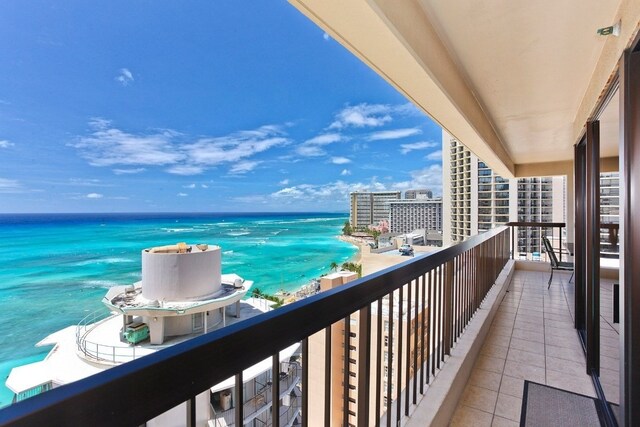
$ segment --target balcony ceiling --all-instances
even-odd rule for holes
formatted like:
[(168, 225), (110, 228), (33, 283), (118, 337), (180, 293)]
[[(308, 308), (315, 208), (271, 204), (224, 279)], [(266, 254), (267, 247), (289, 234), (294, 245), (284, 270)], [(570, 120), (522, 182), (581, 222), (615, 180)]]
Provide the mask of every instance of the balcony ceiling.
[[(618, 59), (633, 37), (640, 18), (640, 2), (632, 0), (540, 0), (532, 2), (516, 2), (505, 0), (491, 0), (464, 2), (444, 0), (311, 0), (290, 0), (290, 2), (366, 63), (503, 176), (513, 176), (517, 165), (571, 160), (573, 156), (573, 148), (617, 66)], [(597, 28), (611, 25), (622, 18), (621, 37), (596, 35)], [(617, 140), (602, 148), (608, 155), (616, 155)]]

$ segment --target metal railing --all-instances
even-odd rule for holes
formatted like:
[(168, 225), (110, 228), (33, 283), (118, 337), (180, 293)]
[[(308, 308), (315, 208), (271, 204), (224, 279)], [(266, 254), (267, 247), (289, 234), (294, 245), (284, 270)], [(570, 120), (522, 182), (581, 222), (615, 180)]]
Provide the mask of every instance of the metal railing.
[[(509, 260), (509, 228), (500, 227), (472, 237), (461, 243), (421, 257), (416, 257), (395, 266), (335, 288), (175, 345), (0, 410), (0, 425), (89, 425), (93, 426), (140, 425), (185, 402), (185, 425), (194, 426), (196, 421), (196, 396), (230, 377), (235, 377), (235, 417), (244, 420), (243, 370), (269, 357), (273, 357), (273, 372), (280, 369), (279, 351), (297, 342), (302, 342), (301, 414), (303, 427), (310, 423), (311, 400), (321, 406), (326, 422), (336, 416), (343, 420), (340, 425), (353, 424), (359, 426), (379, 425), (383, 417), (387, 426), (396, 425), (407, 415), (446, 358)], [(316, 344), (309, 336), (324, 333), (324, 351), (313, 356), (324, 357), (322, 370), (319, 364), (309, 364), (309, 346)], [(272, 425), (281, 425), (280, 386), (272, 388)], [(309, 375), (323, 372), (325, 387), (316, 389), (309, 386)], [(387, 389), (383, 390), (383, 360), (385, 356), (390, 364), (386, 377)], [(388, 346), (384, 347), (383, 317), (388, 324)], [(332, 346), (332, 335), (343, 342), (343, 347)], [(392, 396), (391, 387), (395, 383), (395, 397), (384, 402), (385, 395)], [(336, 327), (344, 332), (344, 337), (333, 334)]]
[(568, 243), (563, 231), (567, 224), (560, 222), (509, 222), (505, 224), (510, 227), (511, 237), (511, 257), (514, 259), (523, 259), (534, 261), (549, 262), (548, 256), (544, 251), (544, 246), (541, 239), (543, 235), (547, 237), (555, 251), (559, 261), (567, 258), (573, 251), (571, 243)]
[(147, 354), (146, 352), (136, 354), (136, 347), (127, 345), (117, 346), (98, 343), (87, 339), (90, 333), (97, 327), (117, 316), (105, 311), (103, 308), (88, 315), (80, 321), (76, 327), (76, 342), (78, 353), (89, 360), (93, 360), (98, 362), (114, 364), (118, 364), (130, 361)]
[[(273, 387), (271, 381), (254, 395), (243, 402), (244, 412), (243, 425), (250, 421), (262, 412), (269, 408), (273, 400)], [(300, 382), (299, 368), (296, 363), (288, 363), (284, 367), (286, 371), (280, 371), (279, 386), (279, 390), (283, 392), (290, 389), (291, 387)], [(230, 426), (236, 424), (235, 411), (235, 407), (223, 411), (214, 411), (214, 420), (216, 420), (216, 425), (226, 425)], [(225, 424), (217, 423), (218, 420), (224, 420)], [(279, 397), (284, 397), (282, 392)]]

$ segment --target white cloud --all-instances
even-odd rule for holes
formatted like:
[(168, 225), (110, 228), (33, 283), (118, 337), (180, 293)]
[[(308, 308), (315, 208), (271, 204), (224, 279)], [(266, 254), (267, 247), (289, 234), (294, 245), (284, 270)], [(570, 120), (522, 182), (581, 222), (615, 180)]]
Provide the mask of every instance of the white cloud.
[(332, 157), (331, 159), (331, 163), (338, 165), (346, 164), (351, 163), (351, 160), (349, 158), (343, 157), (337, 156), (339, 157)]
[(329, 34), (325, 32), (323, 34), (323, 39), (326, 41), (328, 41), (330, 38)]
[(435, 195), (442, 194), (442, 165), (437, 163), (423, 169), (412, 171), (410, 173), (411, 179), (406, 181), (398, 182), (391, 185), (392, 189), (403, 190), (414, 188), (428, 188), (432, 190)]
[(183, 188), (192, 189), (193, 189), (197, 186), (196, 185), (195, 183), (191, 183), (193, 184), (183, 185)]
[(200, 166), (184, 165), (176, 165), (166, 169), (166, 173), (167, 172), (171, 174), (187, 176), (196, 175), (200, 174), (204, 172), (205, 168)]
[(436, 161), (442, 159), (442, 150), (438, 150), (428, 154), (425, 158), (428, 160)]
[(179, 192), (178, 194), (177, 192), (177, 196), (182, 197), (187, 197), (188, 195), (188, 194), (183, 192)]
[(321, 147), (345, 140), (344, 136), (338, 133), (325, 133), (327, 134), (322, 134), (308, 140), (296, 147), (296, 153), (305, 157), (319, 157), (327, 154), (325, 150)]
[(132, 73), (129, 69), (125, 68), (123, 68), (119, 70), (119, 74), (115, 77), (115, 80), (123, 86), (127, 86), (128, 85), (132, 82), (134, 81), (134, 77)]
[(112, 170), (114, 174), (119, 175), (132, 174), (136, 174), (144, 172), (147, 169), (143, 168), (133, 168), (125, 169), (117, 168)]
[(286, 138), (284, 133), (279, 126), (263, 126), (255, 130), (236, 132), (223, 137), (203, 138), (194, 143), (183, 145), (183, 149), (188, 159), (188, 163), (199, 165), (214, 166), (224, 163), (232, 163), (252, 156), (276, 147), (284, 146), (290, 144), (290, 140)]
[(342, 176), (346, 176), (351, 175), (351, 171), (347, 169), (343, 169), (340, 174)]
[(371, 104), (364, 103), (353, 106), (347, 106), (336, 114), (334, 121), (329, 126), (330, 129), (340, 129), (348, 127), (377, 127), (392, 121), (392, 115), (393, 107), (381, 104)]
[(416, 128), (405, 128), (403, 129), (398, 129), (381, 131), (370, 134), (367, 138), (369, 141), (398, 139), (416, 135), (421, 133), (421, 130)]
[(12, 146), (15, 145), (15, 144), (7, 140), (0, 140), (0, 148), (7, 148)]
[(89, 123), (93, 131), (89, 136), (82, 137), (70, 145), (78, 149), (83, 157), (87, 159), (92, 166), (134, 165), (155, 166), (173, 164), (183, 159), (185, 154), (178, 153), (172, 142), (173, 133), (169, 132), (164, 132), (148, 135), (134, 135), (114, 128), (109, 121), (97, 117)]
[(285, 179), (281, 181), (280, 180), (279, 185), (285, 186), (289, 184), (290, 182), (290, 180), (289, 179)]
[(262, 161), (242, 161), (232, 165), (229, 171), (230, 174), (243, 174), (251, 171), (257, 167)]
[(23, 189), (21, 185), (17, 180), (2, 178), (0, 178), (0, 193), (18, 193), (23, 191)]
[(438, 145), (436, 142), (428, 141), (421, 141), (423, 142), (418, 142), (405, 144), (401, 144), (401, 148), (400, 152), (403, 154), (406, 154), (412, 151), (417, 150), (422, 150), (435, 147)]
[(99, 199), (103, 198), (103, 194), (97, 193), (90, 193), (86, 195), (86, 198), (91, 199)]
[(116, 168), (113, 173), (138, 173), (151, 166), (165, 166), (168, 173), (187, 176), (201, 174), (207, 169), (225, 163), (241, 163), (232, 167), (233, 173), (242, 173), (253, 169), (259, 162), (248, 159), (259, 153), (278, 147), (288, 145), (290, 141), (280, 126), (266, 125), (253, 130), (235, 132), (221, 137), (205, 137), (189, 142), (188, 137), (170, 129), (157, 130), (144, 134), (133, 134), (115, 128), (110, 121), (102, 118), (94, 118), (89, 122), (91, 134), (79, 138), (69, 145), (77, 149), (82, 156), (93, 166), (132, 166), (128, 168)]
[(201, 184), (201, 188), (202, 188), (206, 189), (210, 187), (206, 184)]

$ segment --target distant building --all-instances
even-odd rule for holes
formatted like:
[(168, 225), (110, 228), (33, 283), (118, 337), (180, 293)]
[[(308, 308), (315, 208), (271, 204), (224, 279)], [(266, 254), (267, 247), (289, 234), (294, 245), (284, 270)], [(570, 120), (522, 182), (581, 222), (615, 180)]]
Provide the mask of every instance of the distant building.
[(383, 220), (388, 220), (389, 216), (389, 202), (401, 199), (401, 191), (389, 191), (387, 192), (352, 192), (350, 195), (350, 220), (352, 228), (361, 228), (376, 224)]
[(405, 193), (405, 199), (409, 200), (412, 199), (429, 199), (433, 198), (433, 194), (431, 190), (425, 189), (413, 189), (411, 190), (406, 190)]
[[(566, 213), (564, 207), (566, 194), (564, 177), (538, 177), (514, 179), (506, 179), (498, 175), (460, 142), (443, 130), (442, 135), (443, 152), (446, 156), (443, 165), (443, 239), (445, 245), (454, 244), (465, 240), (471, 236), (509, 222), (564, 222)], [(540, 229), (523, 227), (517, 230), (518, 242), (517, 252), (529, 253), (540, 252)]]
[(407, 233), (419, 229), (442, 231), (443, 221), (443, 203), (441, 198), (435, 199), (418, 199), (393, 201), (389, 202), (390, 209), (389, 222), (390, 233)]

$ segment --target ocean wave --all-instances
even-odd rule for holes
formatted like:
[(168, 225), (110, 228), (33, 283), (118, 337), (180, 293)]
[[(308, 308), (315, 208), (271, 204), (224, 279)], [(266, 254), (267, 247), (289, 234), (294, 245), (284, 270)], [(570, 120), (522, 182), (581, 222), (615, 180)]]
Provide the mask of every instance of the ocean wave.
[(234, 232), (229, 232), (225, 234), (228, 236), (235, 237), (248, 235), (252, 233), (248, 231), (236, 231)]
[(235, 252), (232, 250), (226, 250), (228, 251), (223, 251), (222, 254), (227, 255), (231, 255)]
[(73, 265), (80, 266), (85, 266), (99, 264), (108, 264), (129, 263), (136, 262), (132, 259), (124, 258), (113, 257), (111, 258), (104, 258), (92, 259), (78, 262)]
[(121, 283), (113, 281), (107, 280), (86, 280), (81, 283), (81, 287), (86, 288), (103, 288), (108, 289), (114, 286), (120, 285)]
[(162, 230), (169, 233), (184, 232), (195, 232), (202, 231), (194, 228), (161, 228), (161, 230)]

